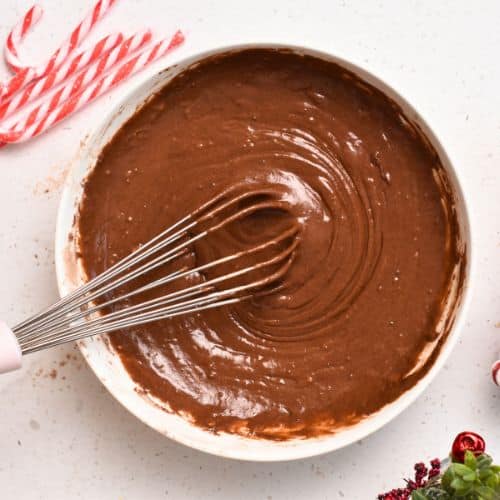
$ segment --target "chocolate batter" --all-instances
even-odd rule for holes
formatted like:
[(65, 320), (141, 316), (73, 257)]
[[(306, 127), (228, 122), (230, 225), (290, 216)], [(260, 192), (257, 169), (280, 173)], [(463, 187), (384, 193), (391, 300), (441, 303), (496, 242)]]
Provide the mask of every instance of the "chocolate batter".
[(273, 50), (253, 50), (219, 56), (189, 69), (172, 81), (130, 119), (105, 148), (85, 184), (78, 222), (78, 238), (84, 267), (89, 277), (97, 274), (225, 188), (265, 190), (285, 206), (285, 210), (254, 214), (223, 236), (198, 245), (188, 257), (192, 263), (229, 252), (228, 236), (237, 247), (293, 221), (300, 226), (299, 243), (291, 266), (278, 291), (235, 305), (138, 327), (109, 336), (132, 378), (147, 392), (204, 428), (272, 439), (304, 437), (327, 433), (355, 422), (393, 401), (422, 377), (433, 362), (452, 321), (441, 321), (445, 301), (456, 305), (459, 293), (449, 296), (453, 280), (460, 285), (464, 270), (452, 197), (447, 190), (440, 161), (419, 130), (408, 121), (393, 101), (342, 67), (311, 58)]

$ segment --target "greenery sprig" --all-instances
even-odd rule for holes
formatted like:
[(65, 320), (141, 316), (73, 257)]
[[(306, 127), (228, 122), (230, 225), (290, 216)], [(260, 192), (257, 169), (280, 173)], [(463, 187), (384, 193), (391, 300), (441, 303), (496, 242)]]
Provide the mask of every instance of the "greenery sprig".
[(441, 462), (437, 459), (432, 460), (430, 470), (422, 463), (415, 464), (415, 476), (413, 480), (407, 479), (405, 488), (398, 488), (377, 496), (379, 500), (500, 500), (500, 465), (494, 465), (491, 457), (485, 453), (485, 443), (482, 437), (472, 432), (462, 432), (455, 438), (450, 455), (451, 460)]
[(453, 500), (457, 499), (470, 500), (500, 500), (500, 466), (494, 465), (491, 457), (484, 453), (476, 457), (472, 451), (465, 451), (464, 463), (452, 462), (443, 474), (429, 481), (424, 487), (414, 490), (411, 495), (411, 500)]

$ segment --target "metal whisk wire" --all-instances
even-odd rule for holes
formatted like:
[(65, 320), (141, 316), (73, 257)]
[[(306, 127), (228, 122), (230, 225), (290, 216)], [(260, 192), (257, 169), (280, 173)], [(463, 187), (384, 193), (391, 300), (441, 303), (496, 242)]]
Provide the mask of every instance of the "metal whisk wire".
[[(24, 321), (12, 329), (24, 354), (94, 335), (112, 332), (116, 330), (235, 303), (249, 298), (272, 285), (276, 285), (289, 269), (298, 243), (299, 226), (296, 222), (271, 239), (204, 264), (191, 268), (184, 266), (150, 282), (111, 298), (105, 298), (112, 291), (176, 260), (187, 253), (193, 244), (233, 222), (260, 210), (286, 208), (284, 203), (271, 197), (271, 193), (264, 190), (250, 191), (237, 195), (228, 190), (223, 192), (142, 245), (126, 257), (51, 306)], [(201, 275), (208, 271), (249, 256), (255, 256), (255, 262), (198, 283), (132, 305), (128, 302), (130, 298), (153, 289), (193, 275)], [(245, 282), (227, 285), (237, 278), (245, 277), (266, 269), (271, 271)], [(274, 247), (278, 249), (274, 254), (263, 259), (257, 259), (257, 254)], [(106, 309), (118, 304), (124, 307), (105, 313)]]

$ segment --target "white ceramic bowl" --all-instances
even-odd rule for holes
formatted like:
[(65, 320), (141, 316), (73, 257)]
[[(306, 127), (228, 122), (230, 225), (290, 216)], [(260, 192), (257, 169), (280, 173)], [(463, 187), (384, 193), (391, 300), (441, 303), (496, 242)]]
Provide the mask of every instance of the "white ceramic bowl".
[(81, 282), (81, 271), (75, 263), (72, 245), (68, 243), (82, 190), (82, 181), (93, 167), (100, 151), (125, 121), (153, 94), (184, 69), (208, 56), (223, 52), (257, 47), (276, 48), (286, 48), (302, 54), (307, 54), (340, 64), (381, 90), (399, 104), (407, 117), (420, 127), (438, 153), (445, 168), (456, 199), (456, 208), (466, 255), (466, 274), (464, 292), (455, 316), (454, 325), (430, 371), (412, 388), (403, 394), (396, 400), (354, 425), (322, 437), (281, 442), (247, 438), (226, 434), (214, 434), (198, 428), (179, 416), (167, 412), (160, 401), (155, 401), (142, 395), (103, 335), (79, 342), (80, 350), (94, 372), (115, 398), (139, 419), (164, 435), (193, 448), (224, 457), (257, 461), (281, 461), (308, 457), (335, 450), (361, 439), (386, 424), (407, 407), (421, 394), (442, 367), (457, 339), (463, 323), (470, 296), (469, 279), (471, 272), (471, 240), (468, 216), (459, 182), (449, 159), (439, 141), (416, 111), (394, 90), (364, 70), (337, 57), (314, 50), (297, 47), (285, 47), (274, 44), (254, 44), (242, 46), (232, 46), (210, 51), (188, 58), (174, 67), (168, 68), (133, 89), (121, 105), (106, 117), (102, 125), (86, 143), (78, 161), (74, 165), (68, 176), (59, 209), (55, 245), (56, 267), (59, 291), (63, 297)]

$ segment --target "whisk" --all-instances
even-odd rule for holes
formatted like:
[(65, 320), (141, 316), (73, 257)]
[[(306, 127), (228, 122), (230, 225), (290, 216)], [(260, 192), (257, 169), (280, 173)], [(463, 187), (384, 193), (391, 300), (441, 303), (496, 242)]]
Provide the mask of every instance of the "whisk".
[[(267, 240), (203, 264), (169, 270), (166, 275), (143, 284), (146, 275), (152, 271), (180, 261), (180, 257), (191, 251), (195, 243), (235, 221), (264, 210), (287, 210), (284, 202), (274, 198), (271, 191), (262, 190), (233, 194), (230, 189), (221, 193), (168, 228), (104, 271), (52, 305), (10, 329), (4, 322), (0, 322), (0, 374), (20, 368), (23, 355), (62, 344), (151, 322), (236, 303), (277, 287), (291, 265), (298, 242), (299, 225), (294, 221)], [(204, 278), (189, 286), (131, 305), (129, 298), (194, 275)], [(110, 299), (110, 292), (128, 283), (132, 285), (143, 276), (140, 284)], [(229, 272), (206, 278), (205, 272), (213, 273), (213, 269), (227, 269), (228, 263), (232, 266)]]

